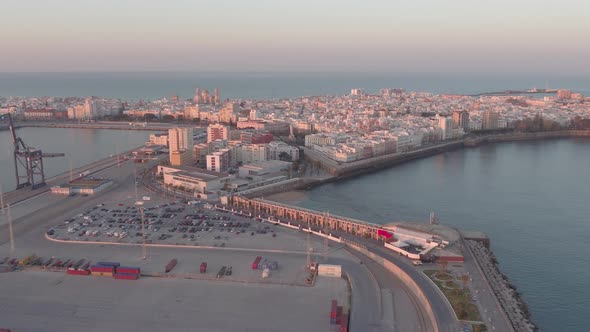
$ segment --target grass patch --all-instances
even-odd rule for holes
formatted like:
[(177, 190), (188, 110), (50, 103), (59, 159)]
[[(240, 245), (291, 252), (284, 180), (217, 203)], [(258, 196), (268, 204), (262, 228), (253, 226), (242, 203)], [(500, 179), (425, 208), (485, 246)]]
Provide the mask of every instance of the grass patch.
[(440, 289), (449, 301), (459, 320), (481, 321), (479, 312), (476, 305), (471, 300), (471, 295), (469, 289), (462, 289), (455, 281), (442, 281), (435, 279), (439, 277), (439, 271), (433, 270), (425, 270), (424, 272)]

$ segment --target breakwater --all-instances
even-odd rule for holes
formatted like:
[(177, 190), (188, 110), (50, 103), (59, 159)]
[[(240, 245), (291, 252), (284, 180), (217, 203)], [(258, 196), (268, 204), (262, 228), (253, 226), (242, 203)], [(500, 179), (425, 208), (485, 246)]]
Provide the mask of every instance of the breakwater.
[(530, 321), (530, 315), (526, 303), (521, 299), (519, 294), (516, 289), (499, 270), (497, 266), (497, 261), (493, 253), (481, 243), (471, 240), (464, 241), (468, 248), (476, 259), (475, 260), (493, 291), (495, 296), (515, 331), (528, 331), (532, 332), (537, 330), (536, 326)]

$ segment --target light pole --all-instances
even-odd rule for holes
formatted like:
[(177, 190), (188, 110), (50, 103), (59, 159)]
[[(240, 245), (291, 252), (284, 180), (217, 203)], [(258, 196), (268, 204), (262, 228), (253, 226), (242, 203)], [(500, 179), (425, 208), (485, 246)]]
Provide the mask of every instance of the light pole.
[(72, 160), (70, 156), (68, 155), (67, 157), (69, 161), (69, 181), (72, 182), (73, 180), (73, 173)]
[(145, 233), (145, 222), (143, 201), (136, 201), (136, 205), (140, 206), (141, 220), (142, 240), (142, 255), (141, 259), (144, 260), (147, 258), (146, 238)]
[(13, 229), (11, 212), (10, 208), (10, 204), (7, 205), (8, 217), (9, 226), (10, 246), (10, 257), (12, 258), (14, 255), (15, 247), (14, 242), (14, 238)]
[(2, 215), (5, 215), (4, 200), (2, 185), (0, 183), (0, 207), (2, 211)]

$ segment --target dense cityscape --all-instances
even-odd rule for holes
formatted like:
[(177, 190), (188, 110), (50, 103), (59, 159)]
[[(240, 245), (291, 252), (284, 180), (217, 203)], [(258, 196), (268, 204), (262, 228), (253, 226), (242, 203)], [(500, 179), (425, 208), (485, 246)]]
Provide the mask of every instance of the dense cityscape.
[(589, 5), (581, 2), (506, 1), (482, 2), (426, 0), (417, 2), (305, 0), (261, 1), (92, 1), (4, 2), (0, 24), (0, 285), (0, 332), (108, 331), (299, 332), (488, 332), (587, 331), (590, 324), (589, 250), (587, 245), (590, 149), (590, 98), (587, 36)]

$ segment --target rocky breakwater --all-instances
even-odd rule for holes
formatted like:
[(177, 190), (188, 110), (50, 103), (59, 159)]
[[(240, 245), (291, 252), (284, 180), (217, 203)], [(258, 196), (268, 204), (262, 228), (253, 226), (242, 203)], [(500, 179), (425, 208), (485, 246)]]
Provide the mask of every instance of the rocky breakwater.
[(514, 286), (510, 284), (506, 277), (500, 272), (497, 266), (497, 261), (493, 253), (480, 242), (471, 240), (466, 241), (473, 254), (484, 275), (488, 281), (500, 304), (507, 316), (515, 331), (536, 331), (537, 327), (531, 322), (529, 312), (525, 302), (520, 297), (520, 295)]

